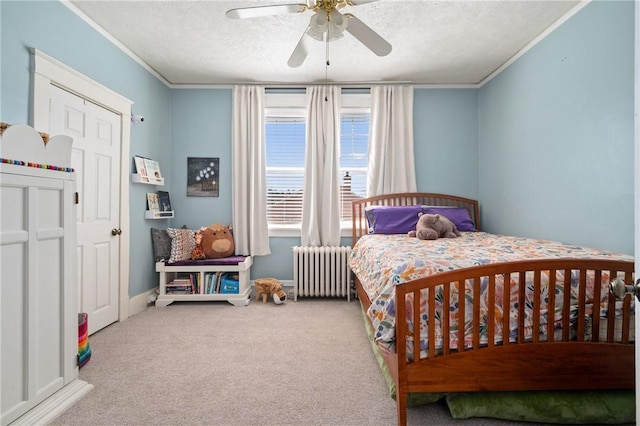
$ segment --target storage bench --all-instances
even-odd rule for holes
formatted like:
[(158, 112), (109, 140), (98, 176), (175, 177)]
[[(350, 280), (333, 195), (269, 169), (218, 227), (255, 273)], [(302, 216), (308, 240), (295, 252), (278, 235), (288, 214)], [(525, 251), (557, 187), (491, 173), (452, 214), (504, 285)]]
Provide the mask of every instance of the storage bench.
[[(250, 278), (250, 269), (253, 259), (249, 256), (234, 256), (220, 259), (188, 260), (168, 264), (161, 262), (156, 262), (156, 272), (159, 272), (159, 294), (154, 305), (164, 307), (176, 301), (226, 301), (236, 306), (245, 306), (249, 304), (251, 291)], [(233, 272), (238, 274), (238, 293), (209, 293), (206, 280), (210, 273), (224, 273)], [(167, 284), (177, 278), (179, 274), (184, 275), (191, 274), (199, 285), (195, 285), (192, 293), (167, 293)]]

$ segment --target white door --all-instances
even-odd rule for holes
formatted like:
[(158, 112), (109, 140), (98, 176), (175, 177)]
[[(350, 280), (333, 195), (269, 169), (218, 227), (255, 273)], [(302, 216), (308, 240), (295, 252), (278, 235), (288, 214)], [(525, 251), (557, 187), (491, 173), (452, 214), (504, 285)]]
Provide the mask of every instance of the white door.
[(119, 255), (120, 247), (119, 201), (121, 128), (119, 115), (60, 88), (53, 86), (51, 94), (50, 117), (50, 135), (64, 134), (73, 137), (72, 166), (76, 171), (79, 200), (77, 211), (77, 253), (79, 301), (79, 312), (86, 312), (88, 316), (89, 335), (118, 320)]

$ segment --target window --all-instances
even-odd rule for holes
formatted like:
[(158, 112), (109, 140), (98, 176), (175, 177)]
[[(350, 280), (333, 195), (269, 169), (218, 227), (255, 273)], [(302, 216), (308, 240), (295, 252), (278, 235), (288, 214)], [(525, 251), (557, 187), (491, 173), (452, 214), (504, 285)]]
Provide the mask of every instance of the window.
[(369, 113), (356, 113), (342, 112), (341, 117), (340, 150), (340, 173), (342, 177), (342, 184), (340, 189), (341, 203), (341, 210), (340, 215), (341, 221), (351, 221), (352, 215), (352, 209), (351, 204), (354, 200), (365, 197), (366, 193), (367, 185), (368, 151), (369, 139)]
[(302, 200), (304, 184), (305, 127), (305, 118), (293, 117), (282, 117), (266, 116), (265, 121), (266, 160), (267, 200), (267, 215), (269, 224), (300, 224), (302, 219)]
[[(305, 94), (267, 94), (265, 118), (267, 201), (267, 213), (270, 230), (279, 229), (292, 229), (299, 230), (302, 219), (302, 203), (304, 187), (304, 164), (306, 127), (305, 108)], [(342, 178), (340, 187), (341, 207), (340, 217), (344, 228), (350, 226), (351, 216), (351, 202), (355, 199), (364, 197), (366, 193), (368, 159), (369, 125), (370, 106), (368, 94), (342, 94), (339, 171)]]

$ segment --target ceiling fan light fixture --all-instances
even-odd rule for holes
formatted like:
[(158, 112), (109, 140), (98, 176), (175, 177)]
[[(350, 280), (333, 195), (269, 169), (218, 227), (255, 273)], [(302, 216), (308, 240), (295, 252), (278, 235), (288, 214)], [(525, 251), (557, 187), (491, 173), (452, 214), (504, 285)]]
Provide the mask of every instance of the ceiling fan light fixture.
[(326, 12), (319, 10), (311, 17), (310, 24), (308, 29), (307, 34), (314, 39), (320, 41), (324, 41), (324, 34), (328, 28), (328, 18)]
[(347, 26), (347, 21), (341, 13), (334, 8), (328, 15), (328, 41), (338, 40), (344, 36), (344, 32)]
[(333, 9), (328, 16), (329, 25), (333, 27), (336, 31), (343, 32), (346, 28), (348, 23), (344, 16), (337, 10)]
[(331, 41), (339, 39), (344, 36), (344, 32), (347, 26), (347, 21), (341, 13), (334, 9), (329, 13), (321, 9), (316, 12), (311, 18), (307, 33), (312, 38), (319, 41), (325, 41), (325, 32), (327, 35), (326, 40)]

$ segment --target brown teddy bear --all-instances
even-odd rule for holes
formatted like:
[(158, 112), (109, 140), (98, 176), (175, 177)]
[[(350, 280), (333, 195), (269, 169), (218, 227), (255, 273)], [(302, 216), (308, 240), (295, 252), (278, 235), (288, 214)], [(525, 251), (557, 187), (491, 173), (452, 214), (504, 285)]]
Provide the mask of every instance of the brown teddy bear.
[(231, 256), (234, 254), (235, 250), (233, 235), (231, 233), (231, 227), (219, 224), (213, 224), (201, 229), (200, 233), (202, 236), (202, 248), (207, 258), (212, 259), (217, 259)]
[(439, 214), (427, 214), (419, 213), (419, 217), (415, 231), (409, 231), (408, 236), (412, 237), (416, 237), (423, 240), (434, 240), (441, 237), (448, 238), (454, 238), (461, 235), (456, 226), (451, 220), (444, 216)]

